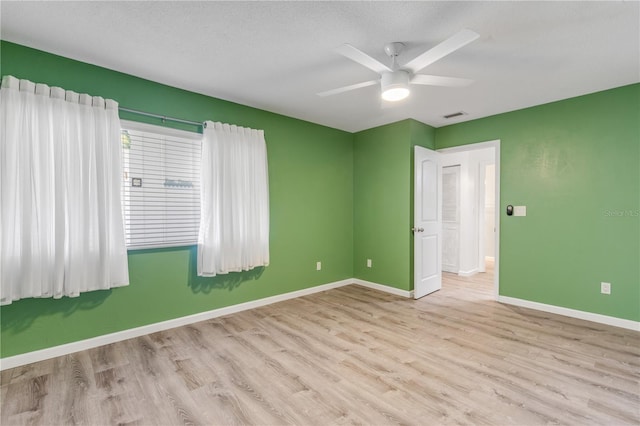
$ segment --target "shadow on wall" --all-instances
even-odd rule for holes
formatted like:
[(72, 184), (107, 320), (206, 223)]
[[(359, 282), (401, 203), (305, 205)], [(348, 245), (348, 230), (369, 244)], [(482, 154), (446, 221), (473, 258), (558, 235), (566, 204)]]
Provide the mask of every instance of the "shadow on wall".
[[(75, 312), (92, 310), (106, 302), (114, 290), (118, 292), (119, 288), (107, 290), (97, 290), (83, 293), (76, 298), (64, 297), (59, 299), (47, 298), (27, 298), (15, 301), (11, 304), (0, 307), (0, 327), (3, 333), (8, 332), (16, 334), (29, 329), (38, 318), (71, 317)], [(214, 277), (197, 277), (197, 246), (188, 247), (189, 252), (188, 279), (188, 286), (194, 294), (208, 294), (212, 291), (225, 289), (231, 292), (245, 282), (258, 280), (264, 271), (264, 267), (256, 268), (250, 271), (236, 272)], [(157, 249), (155, 251), (170, 250), (174, 249)]]
[(193, 293), (203, 293), (208, 294), (213, 290), (226, 289), (231, 291), (238, 287), (244, 282), (259, 279), (265, 268), (261, 267), (255, 268), (249, 271), (233, 272), (226, 274), (213, 277), (202, 277), (197, 275), (197, 246), (190, 247), (189, 262), (189, 273), (188, 284)]
[(9, 305), (2, 306), (0, 315), (2, 320), (1, 325), (2, 332), (10, 331), (13, 333), (18, 333), (29, 328), (37, 318), (54, 316), (60, 314), (64, 317), (68, 317), (78, 310), (91, 310), (105, 302), (111, 294), (113, 290), (97, 290), (84, 293), (77, 297), (63, 297), (59, 299), (45, 298), (27, 298), (16, 301)]

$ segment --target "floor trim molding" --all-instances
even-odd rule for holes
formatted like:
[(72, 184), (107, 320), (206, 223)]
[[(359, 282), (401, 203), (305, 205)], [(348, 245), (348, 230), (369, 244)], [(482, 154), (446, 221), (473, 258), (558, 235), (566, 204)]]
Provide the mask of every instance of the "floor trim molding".
[[(413, 298), (413, 291), (402, 290), (391, 286), (354, 278), (330, 283), (225, 307), (121, 331), (61, 345), (21, 354), (0, 359), (0, 371), (100, 346), (202, 321), (287, 300), (336, 288), (351, 284), (355, 284), (380, 291), (407, 298)], [(640, 322), (551, 305), (505, 296), (498, 296), (498, 302), (566, 316), (628, 329), (640, 332)]]
[(182, 326), (218, 317), (275, 303), (316, 293), (355, 283), (353, 278), (343, 280), (295, 291), (229, 306), (195, 314), (147, 325), (82, 340), (0, 359), (0, 371), (84, 350), (90, 349), (104, 345)]
[(400, 289), (387, 285), (372, 282), (360, 279), (354, 278), (353, 283), (366, 287), (377, 290), (396, 295), (408, 298), (413, 298), (413, 291), (409, 291)]
[(464, 277), (470, 277), (478, 273), (479, 272), (479, 268), (475, 268), (467, 271), (459, 271), (458, 274), (459, 276)]
[(613, 317), (600, 314), (583, 311), (552, 305), (545, 304), (506, 296), (498, 296), (498, 302), (537, 310), (561, 315), (594, 322), (618, 327), (636, 331), (640, 331), (640, 322)]

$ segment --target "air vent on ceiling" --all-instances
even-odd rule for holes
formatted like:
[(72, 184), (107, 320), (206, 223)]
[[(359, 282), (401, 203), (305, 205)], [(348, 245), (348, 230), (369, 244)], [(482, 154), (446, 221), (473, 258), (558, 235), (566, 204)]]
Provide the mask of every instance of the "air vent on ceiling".
[(465, 115), (467, 115), (467, 113), (463, 111), (453, 113), (444, 115), (443, 118), (448, 119), (449, 119)]

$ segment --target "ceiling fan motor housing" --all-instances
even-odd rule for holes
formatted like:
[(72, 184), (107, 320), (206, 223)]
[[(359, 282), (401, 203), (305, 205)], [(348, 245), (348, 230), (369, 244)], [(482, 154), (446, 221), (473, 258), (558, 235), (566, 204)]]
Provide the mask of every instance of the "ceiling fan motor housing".
[(409, 92), (408, 88), (410, 77), (409, 72), (402, 70), (398, 70), (391, 72), (386, 72), (382, 73), (381, 80), (382, 97), (386, 100), (393, 101), (402, 99), (408, 96)]

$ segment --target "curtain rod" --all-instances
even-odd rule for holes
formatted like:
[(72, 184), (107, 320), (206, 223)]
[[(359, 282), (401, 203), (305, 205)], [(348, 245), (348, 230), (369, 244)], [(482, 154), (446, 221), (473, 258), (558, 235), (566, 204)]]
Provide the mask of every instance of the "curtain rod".
[(170, 121), (199, 126), (205, 127), (204, 123), (176, 118), (165, 116), (153, 113), (146, 112), (128, 108), (122, 107), (118, 107), (119, 111), (121, 111), (136, 114), (160, 119), (164, 122), (165, 121)]

